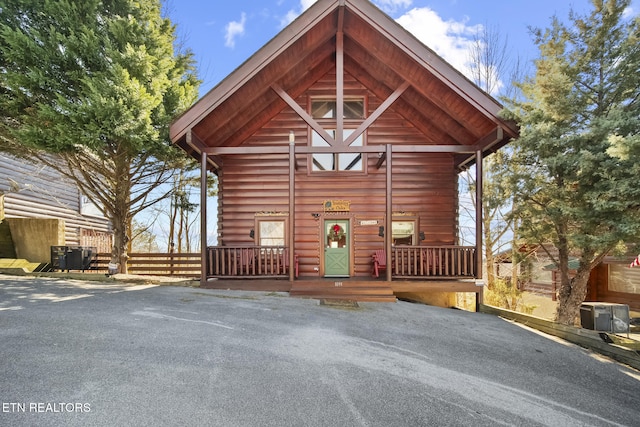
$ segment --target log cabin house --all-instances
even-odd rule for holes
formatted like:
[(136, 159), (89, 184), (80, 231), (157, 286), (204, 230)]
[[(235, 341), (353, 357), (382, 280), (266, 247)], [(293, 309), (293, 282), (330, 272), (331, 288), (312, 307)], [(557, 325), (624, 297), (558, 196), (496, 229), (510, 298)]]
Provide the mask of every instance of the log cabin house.
[[(202, 244), (202, 282), (211, 286), (241, 289), (284, 290), (299, 296), (370, 300), (395, 300), (395, 295), (437, 292), (470, 292), (482, 296), (476, 280), (481, 278), (481, 239), (473, 246), (460, 246), (458, 228), (458, 172), (474, 163), (480, 167), (484, 156), (496, 150), (518, 135), (516, 127), (497, 116), (503, 107), (367, 0), (319, 0), (176, 120), (171, 127), (171, 140), (201, 162), (203, 187), (209, 170), (219, 178), (218, 246), (208, 247), (204, 236)], [(206, 195), (201, 198), (202, 218), (206, 218)], [(266, 279), (232, 282), (225, 279)], [(480, 208), (482, 192), (478, 192), (477, 203)], [(208, 235), (202, 220), (202, 236)], [(481, 184), (481, 167), (476, 170)]]

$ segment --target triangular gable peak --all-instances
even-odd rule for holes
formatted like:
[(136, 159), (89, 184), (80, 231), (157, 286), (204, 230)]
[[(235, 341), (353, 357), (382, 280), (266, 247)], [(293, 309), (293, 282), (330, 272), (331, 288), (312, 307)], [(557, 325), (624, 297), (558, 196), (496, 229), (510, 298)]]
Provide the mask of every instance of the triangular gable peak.
[[(203, 152), (220, 153), (220, 147), (238, 147), (282, 111), (290, 108), (333, 147), (346, 147), (387, 111), (397, 113), (424, 135), (424, 144), (439, 145), (445, 151), (456, 153), (457, 166), (474, 161), (476, 151), (493, 151), (517, 135), (515, 126), (498, 118), (501, 105), (477, 87), (368, 0), (319, 0), (174, 122), (171, 127), (171, 140), (198, 159)], [(321, 78), (334, 71), (337, 126), (334, 134), (330, 134), (295, 100)], [(344, 98), (344, 78), (348, 73), (381, 101), (379, 107), (368, 116), (355, 131), (346, 136), (341, 118)], [(275, 135), (287, 146), (289, 129), (280, 129), (281, 134)], [(210, 167), (218, 168), (215, 156), (209, 156)]]

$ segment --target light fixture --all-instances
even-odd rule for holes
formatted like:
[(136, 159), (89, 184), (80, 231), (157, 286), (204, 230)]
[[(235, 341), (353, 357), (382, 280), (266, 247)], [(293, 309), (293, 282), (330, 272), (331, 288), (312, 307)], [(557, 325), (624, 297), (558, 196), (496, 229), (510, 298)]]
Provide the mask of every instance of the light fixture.
[(249, 233), (249, 237), (252, 238), (254, 238), (255, 234), (255, 233), (254, 229), (251, 229)]
[(379, 229), (378, 236), (383, 237), (384, 237), (384, 226), (380, 226)]

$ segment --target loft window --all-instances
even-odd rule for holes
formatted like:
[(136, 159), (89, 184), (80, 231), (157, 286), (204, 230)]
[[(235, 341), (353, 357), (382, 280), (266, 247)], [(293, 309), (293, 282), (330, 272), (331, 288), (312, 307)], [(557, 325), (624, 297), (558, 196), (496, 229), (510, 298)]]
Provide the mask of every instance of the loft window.
[[(311, 100), (311, 116), (315, 119), (336, 119), (337, 115), (337, 104), (335, 99), (329, 99), (320, 98)], [(345, 99), (343, 104), (344, 110), (343, 119), (364, 119), (364, 98), (355, 98), (353, 99)]]
[[(316, 153), (312, 155), (312, 171), (356, 171), (363, 172), (363, 153)], [(327, 147), (330, 145), (316, 132), (312, 130), (312, 147)], [(359, 135), (350, 145), (352, 147), (363, 146), (363, 135)], [(354, 129), (344, 129), (344, 135), (345, 139), (353, 133)], [(329, 132), (335, 139), (335, 129)]]

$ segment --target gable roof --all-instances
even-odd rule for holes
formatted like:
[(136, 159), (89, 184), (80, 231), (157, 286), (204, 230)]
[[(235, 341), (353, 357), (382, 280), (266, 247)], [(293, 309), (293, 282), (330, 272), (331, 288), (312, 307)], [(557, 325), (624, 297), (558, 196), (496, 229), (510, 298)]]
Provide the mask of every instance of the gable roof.
[[(498, 118), (501, 105), (475, 85), (368, 0), (319, 0), (172, 123), (170, 134), (172, 141), (196, 158), (208, 147), (237, 147), (289, 105), (282, 96), (282, 92), (294, 100), (325, 74), (336, 69), (338, 56), (347, 72), (383, 101), (395, 93), (402, 93), (393, 103), (393, 109), (424, 134), (426, 144), (470, 146), (486, 151), (494, 151), (519, 133), (514, 124)], [(474, 155), (457, 153), (457, 165), (473, 162)]]

